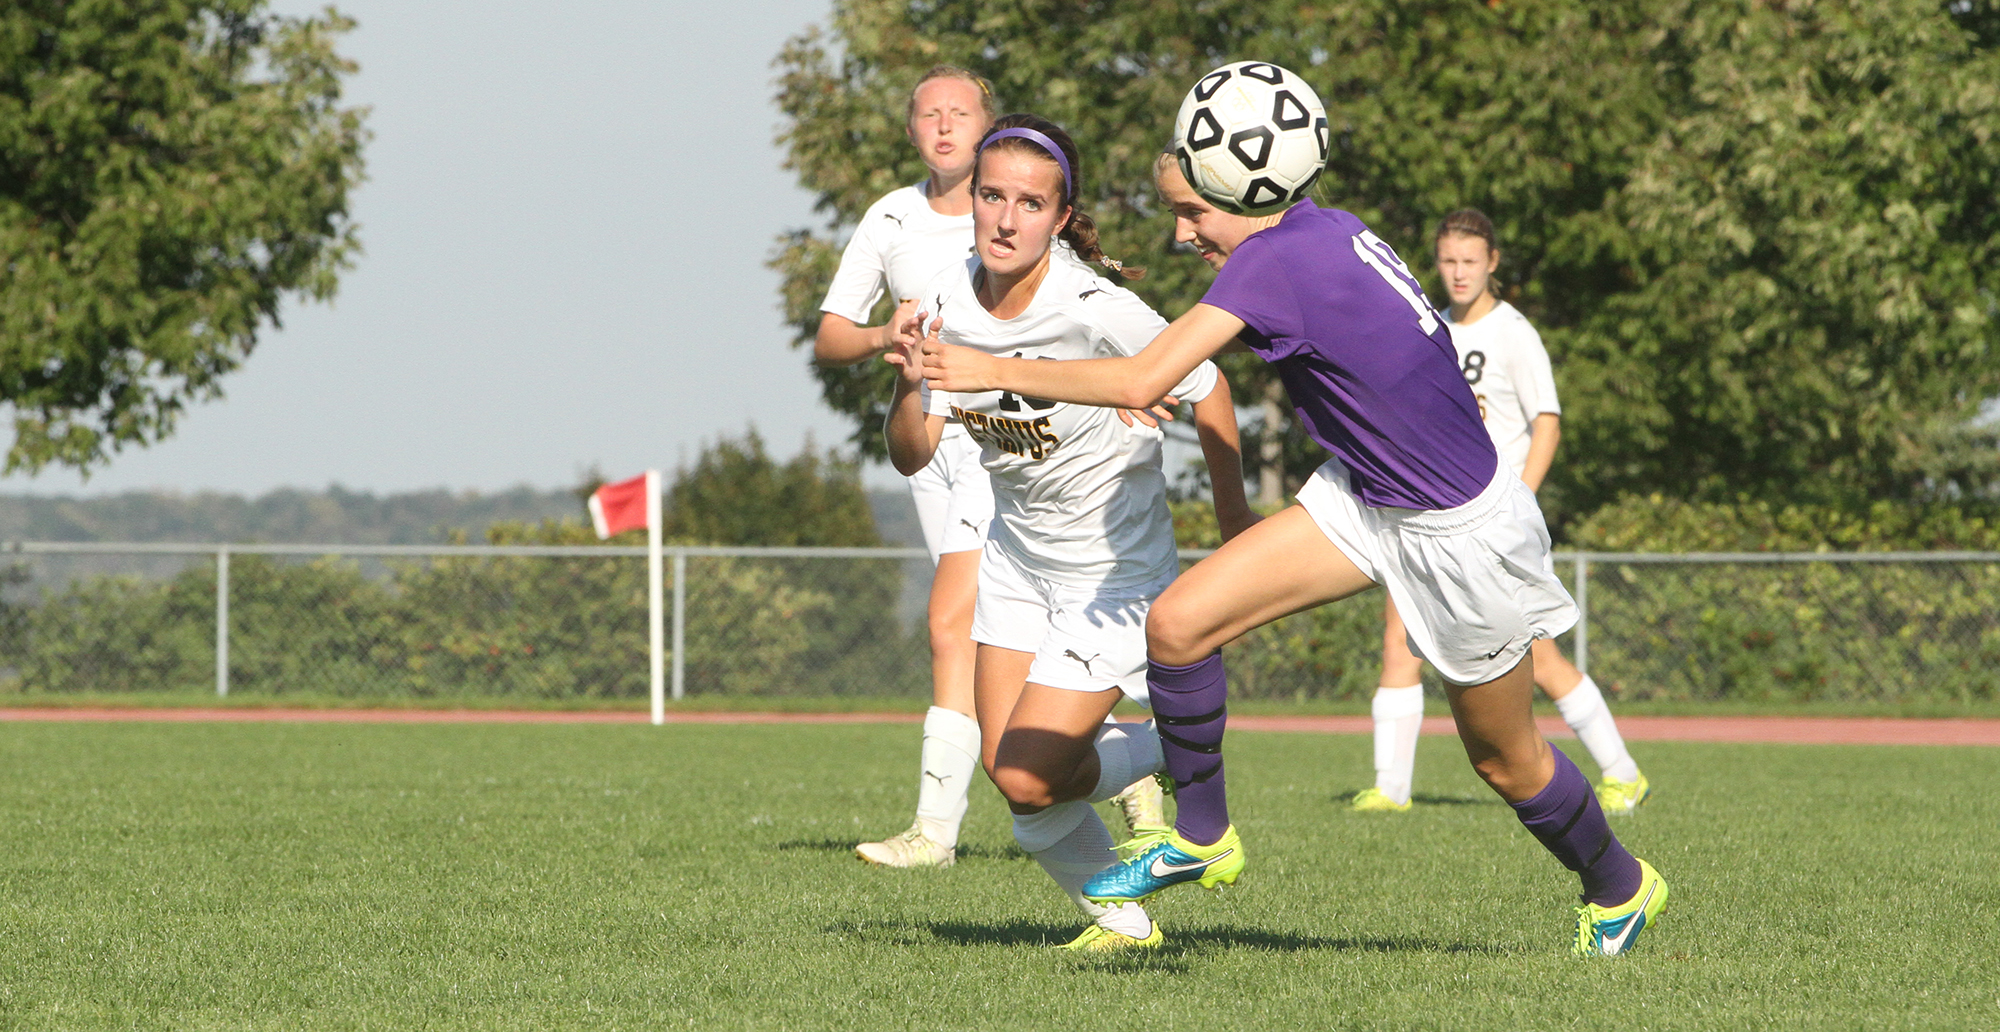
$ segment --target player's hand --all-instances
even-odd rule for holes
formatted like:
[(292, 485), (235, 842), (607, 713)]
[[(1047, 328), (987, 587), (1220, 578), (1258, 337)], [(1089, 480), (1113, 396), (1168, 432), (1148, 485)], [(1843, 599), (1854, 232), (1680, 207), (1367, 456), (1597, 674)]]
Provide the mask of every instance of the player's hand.
[(1136, 420), (1156, 429), (1161, 422), (1176, 420), (1174, 410), (1178, 408), (1180, 401), (1172, 395), (1168, 395), (1159, 403), (1143, 410), (1115, 409), (1119, 418), (1128, 426), (1133, 426)]
[(978, 393), (994, 390), (992, 372), (995, 358), (978, 350), (944, 343), (938, 338), (943, 322), (939, 319), (932, 322), (922, 344), (924, 375), (934, 390), (969, 393)]
[[(901, 324), (888, 353), (884, 355), (884, 360), (898, 368), (899, 378), (909, 389), (914, 390), (921, 386), (926, 376), (926, 363), (924, 351), (925, 338), (921, 333), (922, 321), (926, 313), (913, 313), (913, 317)], [(933, 326), (941, 325), (940, 319)]]
[(893, 351), (904, 331), (904, 327), (918, 317), (917, 308), (920, 302), (915, 298), (901, 300), (882, 328), (882, 340), (878, 351), (885, 353)]

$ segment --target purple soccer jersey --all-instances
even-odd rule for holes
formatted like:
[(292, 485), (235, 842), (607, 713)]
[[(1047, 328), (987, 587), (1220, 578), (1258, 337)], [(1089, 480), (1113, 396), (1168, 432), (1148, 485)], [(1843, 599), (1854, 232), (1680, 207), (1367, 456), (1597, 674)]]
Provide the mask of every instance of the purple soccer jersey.
[(1308, 433), (1348, 467), (1355, 495), (1367, 506), (1435, 510), (1455, 507), (1476, 498), (1497, 472), (1497, 452), (1481, 421), (1476, 399), (1464, 379), (1447, 328), (1395, 252), (1350, 212), (1316, 207), (1309, 199), (1290, 208), (1278, 224), (1246, 238), (1231, 254), (1202, 301), (1244, 320), (1246, 343), (1277, 370)]

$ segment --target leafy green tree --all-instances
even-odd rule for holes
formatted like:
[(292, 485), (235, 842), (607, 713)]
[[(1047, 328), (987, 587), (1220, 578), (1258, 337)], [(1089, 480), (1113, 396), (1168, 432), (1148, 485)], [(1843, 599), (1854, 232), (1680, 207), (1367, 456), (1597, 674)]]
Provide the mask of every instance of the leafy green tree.
[(330, 8), (315, 18), (282, 18), (266, 14), (264, 0), (14, 0), (0, 9), (0, 360), (0, 402), (12, 409), (14, 436), (4, 468), (36, 470), (52, 463), (89, 469), (126, 445), (147, 445), (168, 436), (185, 404), (218, 396), (221, 378), (249, 356), (265, 323), (277, 325), (281, 299), (290, 293), (325, 301), (358, 247), (346, 203), (362, 174), (363, 112), (339, 106), (343, 78), (355, 69), (333, 49), (336, 37), (354, 24)]
[[(1744, 494), (1837, 503), (1989, 488), (1991, 451), (1967, 420), (2000, 386), (1994, 295), (1978, 281), (1999, 239), (2000, 21), (1990, 0), (1790, 3), (1641, 0), (1487, 5), (1369, 0), (1323, 6), (1240, 0), (1169, 6), (1132, 0), (996, 7), (967, 0), (837, 2), (828, 32), (805, 32), (778, 56), (789, 165), (818, 197), (829, 224), (785, 236), (774, 255), (788, 313), (807, 340), (844, 231), (875, 196), (924, 174), (899, 125), (904, 91), (928, 65), (950, 60), (993, 78), (1004, 107), (1032, 109), (1069, 127), (1085, 151), (1086, 206), (1099, 219), (1108, 252), (1153, 270), (1134, 287), (1171, 318), (1200, 297), (1207, 271), (1175, 250), (1149, 178), (1185, 86), (1213, 64), (1256, 55), (1306, 74), (1326, 101), (1337, 132), (1319, 200), (1354, 210), (1424, 270), (1434, 223), (1454, 208), (1476, 205), (1494, 215), (1503, 239), (1503, 292), (1543, 329), (1565, 395), (1565, 446), (1543, 500), (1560, 520), (1634, 492), (1719, 500)], [(1292, 485), (1324, 457), (1271, 402), (1269, 371), (1247, 358), (1229, 368), (1239, 402), (1264, 411), (1245, 442), (1250, 466), (1275, 462)], [(856, 443), (876, 453), (887, 369), (821, 370), (827, 401), (857, 419)]]
[(720, 439), (704, 450), (693, 467), (678, 471), (666, 491), (663, 509), (663, 534), (668, 540), (688, 544), (786, 546), (876, 546), (881, 544), (855, 462), (831, 452), (821, 453), (809, 441), (796, 457), (782, 464), (768, 455), (761, 437), (753, 428), (740, 439)]

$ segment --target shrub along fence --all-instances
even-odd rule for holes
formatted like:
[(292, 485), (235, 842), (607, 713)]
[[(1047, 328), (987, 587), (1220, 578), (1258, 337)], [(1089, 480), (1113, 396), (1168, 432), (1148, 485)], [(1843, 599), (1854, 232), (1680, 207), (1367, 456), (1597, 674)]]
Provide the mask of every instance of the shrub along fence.
[[(42, 693), (206, 690), (267, 698), (291, 693), (361, 697), (644, 698), (647, 693), (644, 548), (583, 545), (418, 546), (6, 544), (0, 575), (0, 691)], [(1558, 564), (1585, 616), (1560, 642), (1617, 697), (1683, 700), (1990, 700), (2000, 679), (2000, 552), (1864, 553), (1559, 553)], [(931, 570), (920, 549), (669, 547), (673, 684), (678, 696), (924, 696), (929, 690), (922, 602)], [(1365, 698), (1375, 688), (1382, 629), (1380, 594), (1373, 593), (1260, 628), (1229, 648), (1233, 692), (1243, 699)]]

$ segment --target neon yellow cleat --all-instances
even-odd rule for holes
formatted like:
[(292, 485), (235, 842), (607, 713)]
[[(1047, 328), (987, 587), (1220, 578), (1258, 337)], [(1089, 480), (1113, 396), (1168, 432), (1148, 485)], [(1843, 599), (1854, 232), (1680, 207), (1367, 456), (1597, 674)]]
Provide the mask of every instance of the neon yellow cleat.
[(1411, 809), (1412, 803), (1406, 801), (1399, 804), (1375, 786), (1356, 794), (1351, 803), (1351, 809), (1358, 812), (1405, 812)]
[(1601, 807), (1606, 814), (1629, 814), (1650, 797), (1651, 790), (1649, 781), (1641, 771), (1633, 781), (1627, 782), (1604, 778), (1595, 791)]
[(1109, 800), (1124, 817), (1127, 827), (1134, 836), (1140, 834), (1140, 829), (1161, 827), (1167, 824), (1164, 806), (1164, 795), (1156, 780), (1150, 776), (1141, 779)]
[(1113, 952), (1134, 949), (1156, 949), (1164, 944), (1164, 936), (1158, 923), (1154, 921), (1149, 935), (1142, 939), (1104, 928), (1093, 922), (1078, 937), (1058, 948), (1065, 950), (1096, 953)]
[(1619, 956), (1631, 951), (1641, 930), (1649, 928), (1663, 911), (1669, 896), (1669, 886), (1650, 864), (1640, 859), (1642, 879), (1639, 889), (1632, 899), (1616, 907), (1587, 904), (1577, 908), (1578, 917), (1576, 937), (1571, 951), (1579, 956)]
[(938, 842), (926, 836), (920, 826), (913, 826), (904, 832), (887, 840), (860, 844), (854, 849), (858, 858), (873, 865), (900, 868), (949, 868), (955, 863), (955, 847)]

